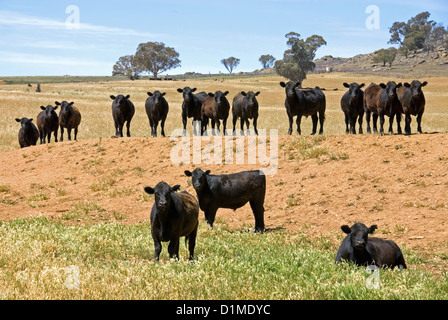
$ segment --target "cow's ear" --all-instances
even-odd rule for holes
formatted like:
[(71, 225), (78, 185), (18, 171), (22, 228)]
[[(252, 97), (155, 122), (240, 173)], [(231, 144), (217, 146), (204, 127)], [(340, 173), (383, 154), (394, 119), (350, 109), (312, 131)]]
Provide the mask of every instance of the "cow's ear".
[(29, 119), (30, 122), (34, 121), (33, 120), (33, 118)]
[(58, 109), (58, 106), (55, 106), (53, 109), (54, 111)]
[(373, 225), (368, 229), (370, 234), (371, 234), (377, 229), (378, 229), (377, 225)]
[(43, 110), (45, 110), (47, 109), (43, 106), (39, 107)]
[(160, 95), (164, 96), (166, 95), (166, 92), (165, 92)]
[(351, 230), (349, 226), (347, 225), (343, 225), (342, 224), (341, 229), (344, 233), (349, 234), (351, 233)]
[(208, 175), (212, 172), (209, 170), (208, 170), (204, 173), (207, 175)]
[(286, 83), (282, 81), (281, 83), (280, 81), (280, 86), (282, 87), (286, 87)]
[(196, 92), (197, 90), (197, 88), (194, 88), (190, 91), (192, 92)]
[(183, 93), (183, 89), (178, 88), (177, 91), (177, 92), (182, 93)]
[(301, 86), (301, 82), (299, 80), (297, 83), (296, 81), (295, 87), (300, 87)]
[(229, 91), (226, 91), (223, 93), (225, 97), (226, 96), (229, 94)]
[(262, 92), (259, 91), (258, 90), (255, 94), (255, 96), (257, 96)]
[(242, 91), (243, 92), (240, 92), (242, 96), (247, 96), (246, 92)]
[(72, 106), (74, 105), (74, 102), (70, 102), (69, 105)]
[(429, 83), (426, 81), (424, 81), (421, 86), (422, 86), (422, 87), (427, 85)]
[(181, 187), (180, 185), (176, 185), (171, 188), (172, 192), (174, 192), (178, 191)]
[(112, 95), (109, 97), (113, 100), (115, 100), (117, 98), (113, 95)]
[(214, 97), (214, 94), (212, 93), (208, 93), (209, 98), (210, 97)]
[(55, 101), (55, 105), (61, 105), (61, 103), (57, 101)]
[(384, 83), (380, 83), (379, 86), (384, 89), (386, 88), (386, 85)]
[(147, 92), (147, 95), (151, 97), (152, 95), (153, 97), (153, 93), (149, 92)]
[(150, 187), (146, 187), (145, 186), (144, 191), (149, 194), (154, 194), (155, 192), (156, 191), (152, 188)]
[(15, 121), (17, 122), (21, 122), (21, 119), (16, 118)]
[(343, 86), (347, 88), (349, 88), (350, 87), (348, 83), (343, 83)]
[(128, 95), (124, 98), (129, 99), (130, 97), (130, 95)]
[(412, 86), (408, 83), (406, 81), (403, 85), (408, 88), (409, 88)]
[(192, 172), (191, 172), (187, 170), (184, 171), (184, 172), (186, 176), (191, 177), (192, 176)]
[(402, 87), (404, 85), (401, 83), (402, 82), (398, 83), (397, 88)]
[(363, 83), (359, 85), (359, 88), (363, 88), (365, 85), (365, 83)]

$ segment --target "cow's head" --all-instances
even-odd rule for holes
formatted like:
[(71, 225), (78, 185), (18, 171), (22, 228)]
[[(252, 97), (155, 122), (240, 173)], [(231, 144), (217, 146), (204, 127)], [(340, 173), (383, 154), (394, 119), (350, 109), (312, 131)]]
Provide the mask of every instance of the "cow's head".
[(31, 121), (32, 123), (33, 119), (24, 118), (18, 119), (20, 118), (15, 118), (16, 122), (20, 122), (21, 124), (21, 128), (26, 129), (30, 126), (31, 126)]
[(382, 83), (380, 83), (380, 87), (386, 90), (387, 95), (390, 100), (395, 98), (397, 96), (396, 89), (402, 86), (402, 83), (398, 83), (397, 85), (394, 81), (390, 81), (386, 84)]
[(155, 91), (154, 93), (148, 92), (147, 91), (148, 96), (152, 97), (155, 104), (157, 105), (161, 102), (161, 98), (165, 96), (166, 94), (167, 93), (162, 93), (159, 91)]
[(412, 96), (418, 96), (423, 93), (421, 88), (427, 85), (429, 83), (426, 81), (422, 82), (424, 83), (419, 82), (421, 81), (415, 80), (410, 83), (412, 84), (407, 83), (407, 82), (403, 84), (405, 87), (410, 88), (410, 89)]
[(224, 102), (226, 98), (225, 98), (229, 93), (229, 91), (221, 92), (223, 91), (217, 91), (214, 93), (208, 93), (208, 96), (214, 98), (216, 104), (218, 105)]
[(195, 91), (196, 93), (197, 88), (195, 88), (191, 89), (190, 87), (186, 87), (183, 89), (177, 89), (178, 92), (183, 94), (183, 97), (184, 101), (188, 102), (193, 99), (193, 95)]
[(373, 225), (369, 228), (364, 225), (365, 224), (360, 223), (356, 223), (351, 228), (346, 225), (341, 226), (342, 231), (350, 236), (350, 238), (351, 246), (356, 250), (364, 250), (367, 244), (368, 239), (368, 235), (373, 233), (377, 228), (377, 225)]
[(58, 109), (58, 106), (52, 107), (54, 106), (48, 105), (47, 107), (41, 106), (40, 108), (44, 111), (47, 118), (56, 117), (57, 117), (57, 115), (55, 111)]
[(246, 97), (247, 104), (250, 110), (252, 108), (256, 105), (257, 101), (256, 98), (260, 93), (259, 91), (255, 93), (252, 91), (247, 92), (247, 93), (243, 91), (241, 94), (242, 95), (245, 97)]
[(168, 208), (170, 207), (171, 201), (171, 193), (173, 193), (179, 190), (181, 186), (177, 185), (171, 188), (167, 183), (163, 182), (159, 182), (154, 188), (148, 186), (144, 188), (144, 191), (149, 194), (154, 194), (155, 196), (155, 204), (159, 212), (163, 212)]
[(69, 117), (73, 109), (72, 108), (74, 104), (74, 102), (67, 103), (69, 102), (65, 101), (64, 101), (61, 103), (57, 101), (54, 103), (58, 106), (61, 106), (60, 116), (62, 120), (62, 125), (66, 125), (67, 118)]
[(111, 95), (110, 98), (116, 102), (119, 106), (123, 106), (127, 105), (128, 101), (127, 101), (130, 97), (130, 95), (125, 96), (121, 94), (117, 96)]
[(198, 168), (191, 172), (187, 170), (185, 172), (186, 176), (191, 177), (192, 177), (193, 186), (196, 191), (200, 192), (207, 183), (206, 177), (210, 174), (210, 169), (205, 172)]
[(301, 82), (297, 82), (295, 83), (291, 81), (290, 81), (286, 83), (284, 82), (280, 82), (280, 86), (286, 89), (285, 90), (285, 91), (288, 98), (292, 98), (294, 97), (296, 93), (295, 89), (301, 87)]
[(348, 91), (351, 97), (353, 97), (353, 98), (357, 96), (362, 92), (361, 90), (365, 85), (364, 83), (360, 84), (354, 83), (349, 84), (347, 83), (343, 83), (344, 87), (348, 88), (349, 89)]

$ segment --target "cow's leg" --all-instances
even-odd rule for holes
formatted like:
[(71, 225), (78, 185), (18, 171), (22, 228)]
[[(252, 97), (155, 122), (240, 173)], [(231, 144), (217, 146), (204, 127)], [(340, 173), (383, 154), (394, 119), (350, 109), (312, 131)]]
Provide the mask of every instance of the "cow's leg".
[(252, 209), (254, 215), (255, 221), (255, 232), (259, 232), (263, 233), (265, 229), (264, 220), (264, 208), (263, 204), (264, 202), (264, 197), (261, 199), (255, 199), (250, 201), (250, 205)]
[(78, 127), (74, 128), (74, 140), (77, 141), (78, 129)]
[(296, 121), (297, 127), (297, 131), (300, 136), (301, 134), (301, 120), (302, 116), (300, 115), (298, 115)]
[(347, 135), (350, 131), (349, 130), (349, 121), (350, 123), (349, 116), (349, 115), (346, 111), (345, 115), (345, 119), (346, 131), (345, 131)]
[(60, 126), (61, 133), (60, 136), (60, 141), (63, 142), (63, 138), (64, 130), (63, 126)]
[(54, 133), (55, 142), (57, 143), (58, 141), (58, 131), (57, 129)]
[(224, 136), (227, 135), (226, 130), (227, 118), (226, 118), (224, 119), (223, 120), (223, 134)]
[(154, 257), (156, 262), (160, 261), (159, 260), (160, 254), (162, 250), (162, 245), (160, 240), (156, 239), (153, 238), (154, 241), (155, 253)]
[(159, 121), (154, 121), (154, 137), (158, 137), (157, 136), (158, 122)]
[(373, 119), (372, 123), (373, 121), (373, 131), (374, 133), (378, 133), (377, 126), (378, 115), (374, 113), (372, 116)]
[(355, 116), (351, 116), (349, 120), (350, 122), (349, 127), (350, 125), (350, 134), (356, 134), (356, 125), (357, 115), (353, 115)]
[(51, 143), (51, 132), (47, 134), (47, 142), (48, 144)]
[(258, 117), (255, 117), (253, 121), (254, 130), (256, 135), (258, 135), (257, 123)]
[(325, 113), (326, 112), (322, 111), (320, 112), (319, 113), (319, 120), (320, 126), (319, 135), (322, 135), (324, 131), (323, 128), (325, 120)]
[(366, 117), (366, 122), (367, 128), (366, 130), (368, 134), (371, 134), (370, 119), (371, 121), (371, 111), (367, 110), (365, 113)]
[(126, 123), (127, 131), (127, 137), (131, 137), (130, 131), (130, 127), (131, 121), (127, 121)]
[(383, 113), (382, 112), (379, 116), (380, 120), (380, 135), (383, 136), (384, 134), (384, 129), (385, 117)]
[(250, 123), (248, 118), (247, 117), (245, 121), (246, 125), (246, 135), (248, 135), (249, 137), (250, 133)]
[(405, 116), (405, 135), (411, 135), (411, 116), (408, 112)]
[(215, 221), (216, 213), (218, 208), (215, 206), (210, 206), (207, 211), (203, 212), (205, 213), (205, 217), (206, 221), (210, 226), (211, 227), (213, 227), (214, 219)]
[(393, 134), (393, 122), (395, 115), (393, 112), (389, 118), (389, 131), (388, 129), (389, 134)]
[(165, 124), (166, 118), (162, 120), (161, 122), (161, 126), (162, 132), (161, 130), (161, 134), (163, 137), (167, 136), (165, 134)]
[(417, 127), (418, 133), (420, 133), (421, 135), (422, 131), (421, 125), (422, 117), (423, 113), (421, 113), (417, 115), (417, 117), (418, 129)]
[(176, 259), (176, 261), (179, 257), (179, 244), (180, 240), (178, 236), (177, 238), (172, 238), (168, 246), (168, 250), (170, 258), (171, 259)]
[(288, 134), (291, 135), (292, 135), (293, 127), (293, 118), (289, 113), (288, 115), (289, 123), (289, 127)]
[(237, 116), (233, 115), (232, 121), (233, 127), (233, 134), (235, 137), (236, 133), (236, 125), (238, 118)]
[(312, 126), (313, 126), (311, 135), (315, 135), (317, 131), (318, 119), (318, 117), (317, 113), (311, 116), (312, 120)]
[[(72, 140), (71, 137), (72, 128), (67, 128), (68, 140), (71, 141)], [(62, 140), (61, 140), (59, 141), (64, 141)], [(62, 134), (61, 135), (62, 137)]]
[(188, 242), (189, 256), (189, 260), (194, 260), (194, 252), (196, 241), (198, 226), (197, 224), (196, 226), (192, 233), (191, 232), (189, 236), (188, 234)]
[(359, 134), (363, 134), (363, 129), (362, 127), (363, 123), (363, 119), (364, 113), (362, 113), (358, 115), (358, 119), (359, 129)]
[(397, 113), (396, 115), (397, 127), (397, 132), (400, 136), (402, 134), (401, 121), (402, 118), (401, 113)]

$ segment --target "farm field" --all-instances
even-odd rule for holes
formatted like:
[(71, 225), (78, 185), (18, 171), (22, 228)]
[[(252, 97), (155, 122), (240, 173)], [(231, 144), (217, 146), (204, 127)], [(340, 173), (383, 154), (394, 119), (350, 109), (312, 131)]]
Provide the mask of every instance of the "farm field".
[[(288, 123), (284, 105), (284, 89), (278, 85), (283, 79), (276, 76), (204, 79), (181, 81), (135, 81), (42, 84), (42, 94), (22, 84), (0, 85), (0, 103), (3, 119), (0, 124), (0, 208), (0, 298), (127, 299), (185, 299), (188, 291), (176, 271), (191, 280), (200, 275), (211, 288), (195, 291), (194, 299), (447, 299), (448, 239), (448, 108), (448, 78), (424, 78), (429, 83), (424, 89), (427, 103), (422, 123), (423, 135), (345, 135), (344, 115), (340, 109), (340, 99), (345, 91), (342, 82), (405, 82), (414, 79), (391, 79), (375, 76), (333, 73), (310, 75), (303, 87), (326, 87), (327, 115), (323, 136), (310, 136), (312, 119), (302, 119), (302, 136), (287, 136)], [(201, 211), (197, 250), (198, 262), (192, 269), (183, 258), (177, 265), (169, 262), (165, 243), (161, 257), (162, 279), (156, 280), (153, 262), (153, 245), (149, 230), (149, 215), (154, 199), (143, 192), (145, 185), (153, 186), (162, 180), (196, 195), (189, 179), (182, 173), (200, 166), (217, 174), (267, 168), (262, 164), (176, 164), (171, 161), (171, 152), (178, 142), (162, 137), (152, 138), (144, 106), (147, 91), (163, 91), (170, 106), (166, 127), (167, 134), (181, 127), (182, 95), (175, 90), (187, 86), (208, 92), (229, 90), (229, 102), (240, 90), (261, 91), (258, 99), (260, 106), (259, 129), (278, 129), (278, 137), (259, 138), (270, 148), (278, 138), (278, 169), (275, 175), (267, 176), (265, 223), (268, 230), (265, 234), (251, 234), (254, 222), (249, 204), (236, 211), (219, 209), (214, 230), (206, 226)], [(394, 271), (384, 271), (383, 290), (370, 291), (365, 289), (365, 269), (349, 266), (335, 267), (333, 263), (337, 248), (344, 235), (339, 226), (359, 221), (367, 225), (378, 224), (375, 236), (393, 240), (403, 249), (409, 270), (399, 274)], [(64, 100), (74, 101), (83, 116), (77, 141), (59, 143), (20, 149), (17, 140), (19, 126), (14, 119), (23, 117), (36, 118), (41, 106)], [(136, 107), (136, 114), (131, 125), (132, 138), (115, 139), (110, 95), (129, 94)], [(64, 292), (64, 268), (71, 265), (81, 266), (81, 291)], [(229, 269), (226, 291), (223, 278), (213, 280), (213, 256)], [(242, 266), (253, 273), (269, 273), (259, 284), (242, 271)], [(102, 277), (111, 291), (106, 293), (93, 283)], [(273, 282), (285, 284), (274, 292), (269, 291)], [(162, 284), (157, 292), (148, 288), (152, 282)], [(322, 269), (321, 274), (311, 268), (313, 259)], [(174, 290), (166, 288), (170, 279), (174, 279)], [(412, 132), (416, 133), (416, 123), (413, 117)], [(186, 250), (182, 247), (180, 254), (186, 257)], [(348, 290), (330, 290), (343, 286)], [(136, 287), (127, 286), (132, 279)], [(343, 272), (350, 274), (348, 281)], [(203, 141), (203, 149), (209, 142)]]

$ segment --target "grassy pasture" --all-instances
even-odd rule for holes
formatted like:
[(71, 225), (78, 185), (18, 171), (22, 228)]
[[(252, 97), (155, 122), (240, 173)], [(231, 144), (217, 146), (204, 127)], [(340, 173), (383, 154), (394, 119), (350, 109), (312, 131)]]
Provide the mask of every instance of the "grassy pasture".
[[(167, 93), (166, 98), (170, 106), (166, 127), (168, 135), (174, 129), (182, 128), (181, 113), (182, 95), (175, 90), (188, 86), (206, 92), (229, 91), (228, 99), (231, 104), (234, 96), (240, 91), (260, 91), (259, 100), (260, 108), (259, 129), (278, 129), (280, 135), (286, 134), (288, 129), (288, 120), (284, 107), (284, 89), (278, 85), (283, 79), (277, 76), (259, 76), (257, 77), (227, 77), (172, 81), (151, 81), (147, 80), (131, 81), (66, 83), (50, 83), (41, 85), (43, 92), (37, 94), (34, 88), (29, 88), (26, 84), (0, 85), (0, 107), (3, 119), (0, 123), (0, 149), (15, 149), (19, 147), (17, 137), (19, 126), (13, 119), (24, 117), (36, 119), (42, 105), (54, 104), (55, 101), (73, 101), (80, 110), (83, 117), (78, 137), (79, 140), (109, 137), (115, 134), (111, 109), (110, 95), (129, 94), (136, 107), (136, 114), (131, 125), (131, 136), (150, 136), (149, 124), (144, 106), (147, 96), (146, 92), (158, 90)], [(391, 79), (384, 77), (336, 73), (332, 74), (313, 74), (303, 83), (306, 87), (319, 86), (326, 89), (327, 104), (326, 121), (323, 133), (333, 135), (345, 133), (344, 117), (340, 107), (340, 99), (345, 91), (342, 82), (354, 82), (370, 84), (370, 82), (386, 82)], [(430, 83), (424, 89), (427, 101), (426, 111), (423, 117), (423, 131), (428, 132), (446, 132), (448, 96), (446, 92), (448, 85), (448, 78), (431, 78), (426, 80)], [(302, 133), (307, 136), (311, 131), (311, 118), (302, 118)], [(227, 128), (231, 128), (232, 119), (229, 117)], [(415, 119), (412, 124), (412, 131), (416, 130)], [(399, 81), (412, 81), (408, 79), (393, 79)], [(191, 134), (191, 120), (188, 126)], [(296, 128), (294, 123), (294, 133)]]

